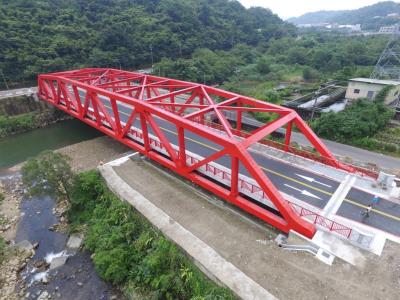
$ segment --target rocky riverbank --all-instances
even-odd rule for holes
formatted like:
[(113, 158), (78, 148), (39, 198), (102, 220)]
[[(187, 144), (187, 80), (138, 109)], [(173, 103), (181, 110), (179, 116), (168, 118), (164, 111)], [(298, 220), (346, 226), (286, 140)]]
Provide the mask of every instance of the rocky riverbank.
[(18, 274), (26, 265), (29, 260), (34, 254), (34, 249), (30, 250), (14, 246), (17, 227), (21, 214), (19, 209), (19, 205), (21, 201), (23, 192), (22, 186), (19, 177), (15, 171), (7, 171), (9, 172), (0, 173), (0, 192), (4, 197), (0, 207), (0, 235), (5, 241), (8, 246), (4, 253), (3, 261), (0, 265), (0, 285), (1, 289), (0, 300), (6, 300), (19, 299), (23, 294), (23, 290), (20, 295), (15, 291), (16, 287), (20, 280)]
[[(69, 204), (65, 201), (55, 201), (49, 197), (41, 199), (28, 197), (21, 181), (20, 164), (9, 169), (0, 171), (0, 192), (4, 197), (0, 204), (0, 235), (6, 241), (7, 247), (3, 261), (0, 265), (0, 285), (1, 289), (0, 300), (27, 299), (88, 299), (92, 298), (101, 299), (112, 299), (121, 298), (119, 292), (99, 278), (96, 274), (89, 254), (72, 248), (69, 244), (67, 233), (68, 223), (65, 214)], [(126, 152), (127, 148), (107, 137), (101, 137), (96, 139), (83, 142), (60, 149), (58, 151), (69, 156), (72, 168), (76, 172), (95, 168), (99, 163), (113, 159)], [(60, 264), (60, 259), (64, 263), (52, 268), (52, 262)]]

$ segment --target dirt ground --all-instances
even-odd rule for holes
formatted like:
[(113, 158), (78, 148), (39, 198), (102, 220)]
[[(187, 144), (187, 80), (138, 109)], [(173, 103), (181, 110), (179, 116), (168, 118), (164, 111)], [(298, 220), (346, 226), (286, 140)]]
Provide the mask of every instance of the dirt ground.
[(281, 299), (399, 299), (400, 289), (400, 246), (388, 241), (381, 257), (366, 253), (367, 262), (364, 267), (355, 267), (337, 259), (332, 266), (327, 266), (308, 254), (288, 252), (278, 247), (273, 240), (278, 232), (266, 226), (261, 227), (251, 222), (247, 221), (236, 212), (211, 203), (188, 186), (175, 178), (167, 175), (146, 162), (140, 161), (130, 161), (113, 169), (129, 184), (178, 222), (216, 250), (225, 258), (274, 295)]
[(107, 136), (101, 137), (86, 141), (71, 145), (57, 150), (59, 152), (70, 157), (71, 159), (70, 164), (74, 172), (80, 172), (96, 168), (99, 164), (115, 159), (119, 157), (124, 153), (125, 153), (131, 150), (129, 148)]

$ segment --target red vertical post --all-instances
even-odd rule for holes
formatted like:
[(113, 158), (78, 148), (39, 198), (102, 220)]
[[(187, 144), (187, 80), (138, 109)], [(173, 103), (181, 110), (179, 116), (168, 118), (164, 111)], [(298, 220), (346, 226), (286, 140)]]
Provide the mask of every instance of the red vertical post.
[(239, 171), (239, 161), (238, 157), (232, 155), (231, 162), (231, 192), (230, 196), (232, 197), (236, 197), (238, 194), (238, 189)]
[(186, 149), (184, 132), (184, 128), (180, 127), (178, 129), (179, 148), (179, 163), (182, 168), (186, 167)]
[[(201, 94), (199, 94), (199, 103), (200, 105), (204, 105), (204, 96)], [(205, 114), (201, 114), (200, 117), (200, 123), (204, 125), (205, 123)]]
[(285, 148), (284, 148), (287, 153), (289, 150), (290, 143), (292, 130), (292, 122), (289, 122), (287, 125), (286, 129), (285, 138)]
[[(170, 97), (170, 103), (174, 104), (175, 102), (175, 97), (176, 96), (172, 95)], [(176, 112), (176, 108), (173, 106), (172, 105), (171, 110), (174, 112)], [(172, 93), (173, 91), (173, 89), (171, 88), (169, 88), (169, 92)]]
[(116, 125), (117, 133), (119, 137), (122, 137), (122, 131), (121, 124), (120, 120), (118, 107), (115, 99), (114, 98), (110, 98), (110, 100), (112, 107), (114, 119)]
[(242, 111), (238, 110), (237, 113), (236, 127), (238, 128), (235, 128), (239, 131), (241, 131), (242, 127)]
[(141, 128), (143, 133), (143, 137), (144, 143), (145, 151), (148, 152), (151, 150), (150, 146), (148, 133), (148, 129), (145, 116), (144, 117), (144, 112), (141, 112), (140, 114)]

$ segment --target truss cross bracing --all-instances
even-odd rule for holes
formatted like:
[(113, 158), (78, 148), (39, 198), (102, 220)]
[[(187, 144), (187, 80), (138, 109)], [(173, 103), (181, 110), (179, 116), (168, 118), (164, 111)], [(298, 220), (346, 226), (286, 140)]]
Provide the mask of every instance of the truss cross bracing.
[[(130, 147), (240, 208), (285, 232), (292, 230), (311, 238), (315, 231), (314, 225), (300, 217), (306, 214), (306, 210), (301, 209), (301, 213), (286, 201), (267, 175), (252, 157), (250, 147), (260, 142), (303, 156), (308, 156), (290, 145), (292, 128), (296, 128), (305, 135), (317, 152), (307, 157), (316, 159), (332, 166), (350, 171), (356, 171), (338, 162), (302, 119), (293, 110), (200, 84), (143, 74), (111, 69), (84, 69), (79, 70), (39, 75), (38, 82), (40, 98)], [(263, 113), (271, 116), (270, 121), (259, 129), (246, 133), (242, 128), (242, 115), (246, 113)], [(264, 139), (282, 126), (286, 129), (285, 143), (279, 144)], [(207, 155), (200, 156), (187, 148), (195, 141), (207, 151)], [(225, 116), (228, 112), (236, 114), (236, 122), (228, 121)], [(229, 168), (222, 169), (217, 167), (220, 160), (228, 161)], [(256, 194), (260, 202), (255, 201), (249, 197), (249, 193)], [(251, 180), (247, 182), (243, 176), (244, 171)]]

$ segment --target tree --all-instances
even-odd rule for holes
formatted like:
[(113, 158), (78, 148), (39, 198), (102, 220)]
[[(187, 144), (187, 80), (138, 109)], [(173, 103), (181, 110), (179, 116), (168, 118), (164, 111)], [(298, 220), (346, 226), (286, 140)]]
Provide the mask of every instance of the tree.
[(270, 68), (270, 63), (265, 57), (261, 57), (257, 62), (257, 64), (256, 66), (259, 73), (263, 74), (267, 74), (271, 71)]
[(51, 195), (59, 198), (66, 197), (69, 201), (69, 197), (72, 188), (73, 176), (70, 165), (68, 163), (68, 157), (59, 153), (49, 151), (45, 151), (38, 155), (37, 157), (29, 159), (22, 168), (22, 177), (23, 183), (28, 187), (29, 192), (32, 196), (47, 195)]
[(342, 112), (336, 113), (331, 112), (323, 115), (311, 124), (315, 132), (322, 137), (341, 142), (345, 142), (349, 143), (359, 139), (372, 136), (385, 127), (394, 114), (394, 112), (383, 104), (379, 102), (371, 101), (367, 99), (360, 99), (353, 103), (352, 105)]
[(314, 72), (316, 71), (312, 69), (309, 67), (305, 67), (303, 70), (303, 79), (306, 80), (306, 81), (315, 79), (317, 76), (316, 72)]

